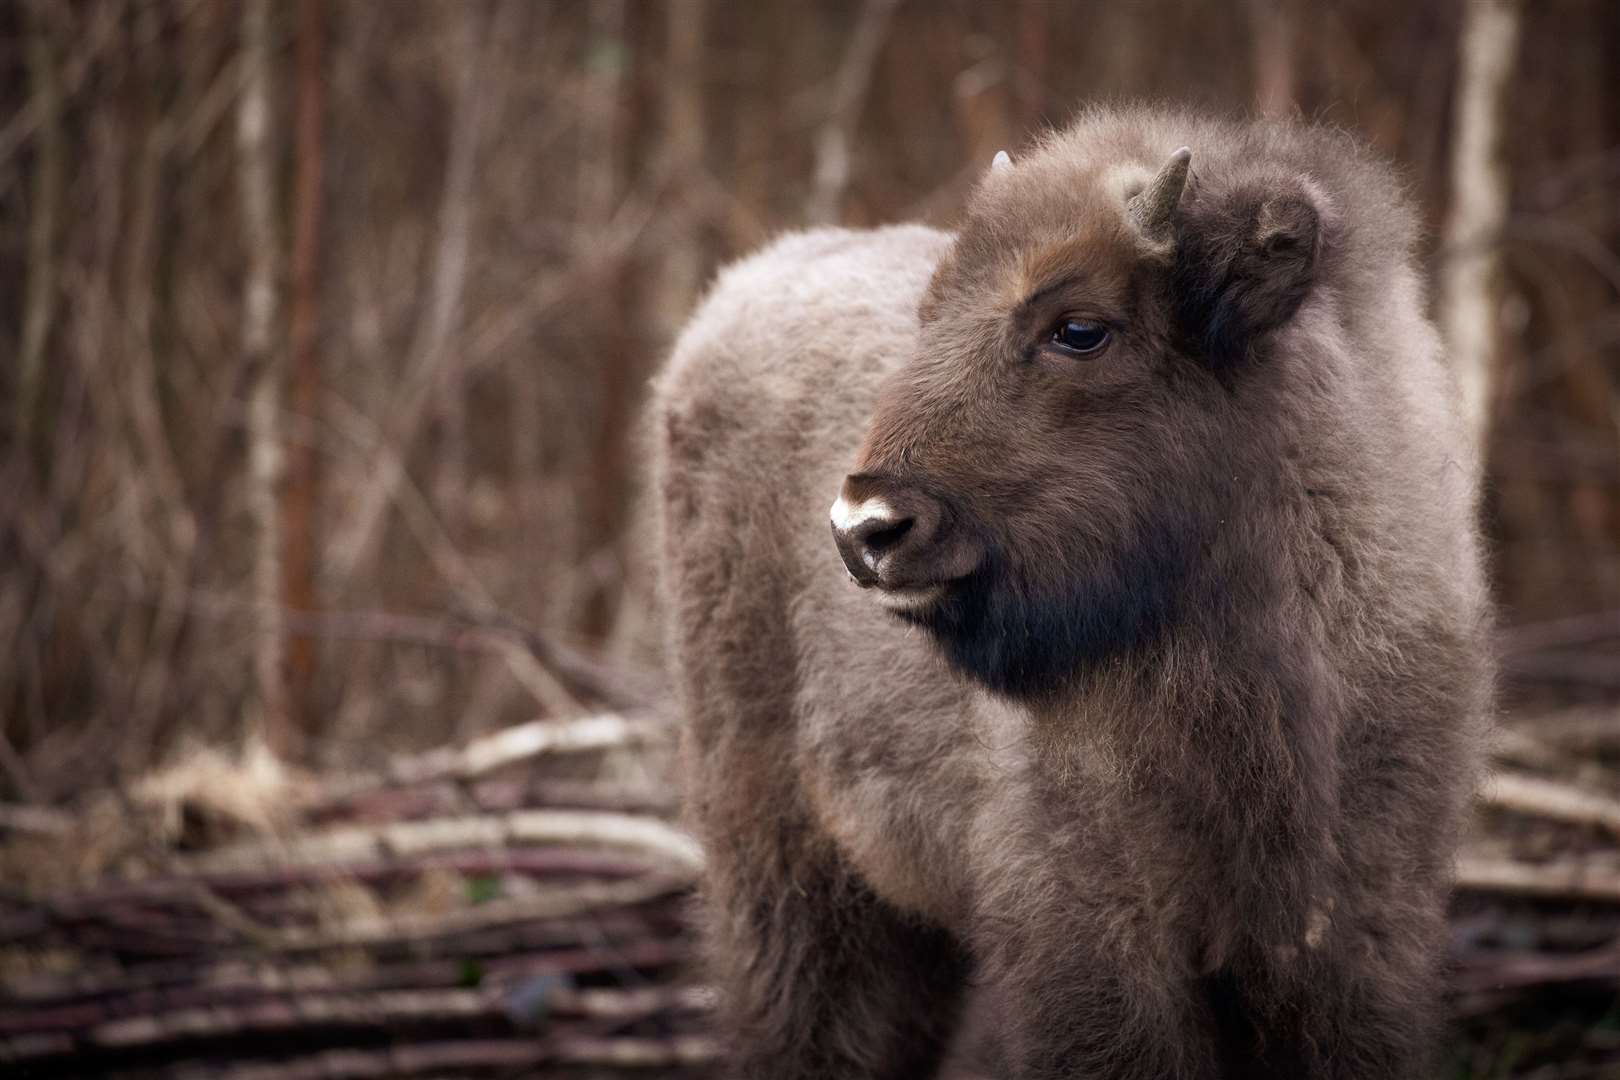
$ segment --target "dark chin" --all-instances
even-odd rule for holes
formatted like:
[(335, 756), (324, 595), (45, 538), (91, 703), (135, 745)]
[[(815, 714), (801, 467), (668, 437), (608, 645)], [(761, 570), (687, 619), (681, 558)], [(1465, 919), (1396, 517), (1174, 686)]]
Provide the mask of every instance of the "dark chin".
[(927, 612), (907, 619), (931, 632), (953, 668), (994, 692), (1012, 699), (1037, 700), (1057, 695), (1095, 664), (1140, 646), (1158, 634), (1167, 621), (1174, 584), (1159, 566), (1127, 565), (1119, 575), (1077, 575), (1072, 585), (1056, 594), (1042, 594), (1030, 588), (998, 559), (990, 559)]

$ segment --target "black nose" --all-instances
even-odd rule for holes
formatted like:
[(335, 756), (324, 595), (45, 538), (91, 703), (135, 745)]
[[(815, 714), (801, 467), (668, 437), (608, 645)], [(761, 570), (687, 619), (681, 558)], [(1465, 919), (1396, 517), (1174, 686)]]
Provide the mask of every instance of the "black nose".
[(835, 518), (833, 529), (836, 546), (849, 573), (864, 589), (880, 583), (879, 568), (885, 556), (901, 548), (913, 530), (916, 518), (883, 513), (866, 517), (842, 528)]
[(950, 568), (935, 565), (942, 550), (942, 540), (950, 530), (943, 504), (924, 493), (859, 474), (848, 478), (831, 512), (834, 541), (847, 571), (861, 587), (877, 586), (886, 590), (911, 588), (935, 583), (951, 577)]

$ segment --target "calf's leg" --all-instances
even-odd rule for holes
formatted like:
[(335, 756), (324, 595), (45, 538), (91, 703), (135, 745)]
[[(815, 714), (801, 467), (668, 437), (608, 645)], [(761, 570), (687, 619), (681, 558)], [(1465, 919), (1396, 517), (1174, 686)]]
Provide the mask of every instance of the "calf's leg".
[(846, 869), (830, 848), (814, 854), (789, 850), (794, 839), (785, 836), (781, 859), (772, 864), (711, 868), (708, 885), (706, 939), (713, 976), (720, 986), (723, 1029), (728, 1037), (726, 1075), (741, 1080), (807, 1080), (836, 1077), (852, 1080), (905, 1080), (935, 1076), (958, 1016), (966, 974), (962, 954), (948, 934), (889, 907)]

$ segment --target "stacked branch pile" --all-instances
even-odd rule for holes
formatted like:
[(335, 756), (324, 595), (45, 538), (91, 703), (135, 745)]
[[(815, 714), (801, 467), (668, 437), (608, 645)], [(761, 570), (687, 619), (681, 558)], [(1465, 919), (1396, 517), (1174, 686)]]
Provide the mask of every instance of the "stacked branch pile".
[[(0, 821), (0, 1068), (35, 1076), (102, 1074), (277, 1080), (446, 1075), (702, 1075), (715, 1056), (706, 991), (693, 979), (688, 899), (703, 856), (672, 822), (673, 793), (646, 763), (668, 761), (669, 720), (636, 708), (515, 726), (465, 744), (398, 759), (374, 774), (294, 775), (262, 752), (234, 760), (203, 752), (116, 795), (102, 795), (72, 813), (12, 806)], [(1502, 725), (1477, 827), (1458, 861), (1458, 901), (1452, 952), (1453, 1010), (1460, 1024), (1483, 1023), (1540, 996), (1614, 998), (1620, 988), (1620, 717), (1604, 707)], [(1573, 1033), (1578, 1045), (1559, 1047), (1598, 1068), (1620, 1065), (1620, 1038), (1604, 1043), (1601, 1023)]]
[(587, 754), (644, 753), (667, 739), (665, 720), (632, 712), (522, 725), (464, 745), (398, 761), (379, 774), (294, 778), (263, 757), (234, 762), (204, 754), (71, 818), (40, 812), (10, 816), (4, 878), (16, 883), (0, 905), (0, 1068), (37, 1076), (107, 1074), (330, 1080), (353, 1077), (504, 1074), (555, 1067), (599, 1075), (697, 1070), (714, 1055), (704, 1028), (705, 993), (689, 981), (684, 905), (701, 858), (696, 845), (669, 822), (670, 798), (666, 785), (570, 778), (557, 762)]

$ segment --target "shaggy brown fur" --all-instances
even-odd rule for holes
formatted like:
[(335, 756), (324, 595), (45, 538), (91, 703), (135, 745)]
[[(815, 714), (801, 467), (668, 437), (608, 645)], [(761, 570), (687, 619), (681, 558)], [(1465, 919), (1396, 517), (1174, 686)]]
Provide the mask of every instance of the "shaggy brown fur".
[[(982, 182), (955, 236), (917, 227), (796, 234), (726, 271), (686, 331), (657, 390), (662, 553), (686, 731), (689, 819), (707, 847), (706, 934), (739, 1078), (920, 1077), (936, 1071), (966, 1011), (996, 1039), (1004, 1072), (1017, 1077), (1404, 1077), (1420, 1075), (1432, 1039), (1447, 873), (1487, 710), (1486, 612), (1474, 523), (1476, 471), (1412, 260), (1413, 221), (1389, 172), (1343, 135), (1318, 128), (1215, 122), (1169, 111), (1091, 112)], [(841, 492), (926, 493), (956, 548), (941, 599), (897, 619), (850, 582), (828, 537), (827, 506)], [(1181, 144), (1192, 148), (1192, 174), (1166, 237), (1142, 235), (1125, 204)], [(1106, 346), (1082, 357), (1052, 346), (1053, 328), (1077, 317), (1109, 328)]]

